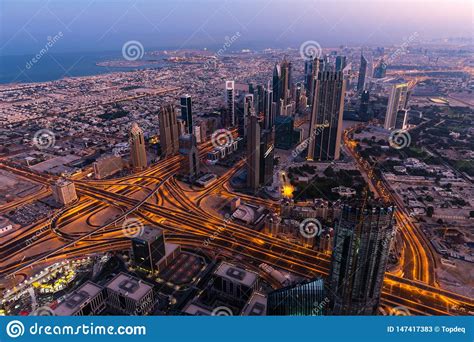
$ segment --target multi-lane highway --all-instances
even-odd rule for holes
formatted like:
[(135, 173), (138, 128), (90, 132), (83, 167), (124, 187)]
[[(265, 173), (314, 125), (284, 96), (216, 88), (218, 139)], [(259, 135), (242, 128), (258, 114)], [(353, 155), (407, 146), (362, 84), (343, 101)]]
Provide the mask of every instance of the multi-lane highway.
[[(116, 224), (133, 211), (142, 222), (151, 222), (165, 229), (169, 241), (196, 248), (228, 251), (296, 273), (303, 276), (328, 275), (330, 260), (328, 256), (288, 241), (266, 235), (231, 221), (227, 222), (215, 214), (204, 210), (200, 205), (202, 200), (215, 194), (222, 196), (233, 197), (228, 181), (237, 170), (244, 165), (244, 160), (238, 163), (208, 188), (195, 190), (183, 189), (173, 176), (178, 170), (180, 157), (176, 156), (159, 162), (145, 171), (119, 179), (100, 181), (75, 181), (80, 199), (74, 207), (68, 208), (46, 222), (42, 222), (26, 230), (0, 248), (0, 270), (3, 276), (13, 276), (43, 260), (54, 261), (84, 254), (129, 248), (129, 241), (123, 234), (121, 224)], [(414, 231), (409, 231), (410, 227), (406, 222), (404, 238), (413, 256), (418, 255), (402, 277), (387, 273), (384, 284), (382, 303), (388, 306), (405, 306), (414, 314), (457, 314), (474, 310), (473, 300), (434, 286), (431, 275), (425, 275), (429, 270), (424, 259), (429, 256), (417, 250), (424, 246)], [(53, 181), (48, 177), (5, 165), (0, 166), (45, 185)], [(91, 216), (107, 211), (116, 213), (108, 222), (91, 227)], [(276, 211), (278, 204), (271, 201), (245, 196), (247, 200), (264, 205)], [(201, 155), (213, 147), (209, 142), (201, 145)]]

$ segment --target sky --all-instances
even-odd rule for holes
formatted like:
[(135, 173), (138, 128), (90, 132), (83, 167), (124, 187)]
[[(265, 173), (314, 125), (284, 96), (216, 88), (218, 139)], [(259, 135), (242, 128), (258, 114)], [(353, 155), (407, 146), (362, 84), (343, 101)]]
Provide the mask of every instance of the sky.
[(230, 37), (239, 34), (234, 44), (234, 48), (298, 47), (304, 41), (315, 40), (323, 47), (374, 45), (399, 45), (415, 33), (421, 40), (452, 37), (472, 37), (472, 1), (466, 0), (316, 0), (240, 0), (236, 1), (214, 0), (0, 0), (0, 55), (35, 54), (61, 32), (51, 48), (56, 52), (120, 51), (124, 43), (131, 40), (139, 41), (146, 50), (185, 48), (207, 48), (215, 50), (221, 48)]

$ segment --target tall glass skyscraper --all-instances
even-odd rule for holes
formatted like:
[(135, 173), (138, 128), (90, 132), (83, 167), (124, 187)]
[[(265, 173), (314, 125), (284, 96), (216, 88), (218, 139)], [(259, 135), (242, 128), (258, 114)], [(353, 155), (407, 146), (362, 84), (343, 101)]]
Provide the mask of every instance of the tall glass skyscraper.
[(392, 238), (394, 234), (394, 207), (375, 200), (354, 200), (342, 206), (339, 224), (336, 229), (330, 274), (328, 279), (332, 315), (374, 315), (377, 311)]
[(345, 82), (342, 72), (335, 72), (325, 71), (319, 73), (314, 85), (313, 102), (310, 123), (308, 151), (307, 159), (319, 161), (330, 160), (337, 160), (340, 156), (340, 150), (342, 131), (342, 125), (344, 104)]
[(324, 283), (322, 279), (313, 279), (306, 282), (282, 288), (269, 293), (267, 303), (267, 315), (272, 316), (309, 316), (322, 315), (325, 311), (328, 300), (325, 296), (324, 287)]
[(361, 52), (361, 55), (359, 71), (357, 87), (357, 91), (360, 93), (364, 90), (365, 80), (367, 69), (367, 64), (368, 64), (367, 60)]
[(186, 130), (188, 134), (193, 134), (193, 128), (192, 107), (192, 103), (191, 96), (189, 95), (185, 95), (180, 98), (181, 111), (181, 116), (182, 120), (186, 123)]

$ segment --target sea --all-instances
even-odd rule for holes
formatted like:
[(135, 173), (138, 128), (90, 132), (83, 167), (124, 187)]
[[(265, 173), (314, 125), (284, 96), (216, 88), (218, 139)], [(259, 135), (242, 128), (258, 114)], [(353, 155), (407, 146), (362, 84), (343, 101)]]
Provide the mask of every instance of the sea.
[(145, 63), (142, 65), (134, 67), (106, 67), (97, 65), (97, 63), (114, 60), (123, 60), (121, 52), (93, 52), (89, 53), (66, 53), (54, 54), (48, 53), (36, 59), (35, 55), (24, 55), (0, 56), (0, 84), (39, 82), (53, 81), (67, 77), (88, 76), (120, 71), (128, 71), (149, 68), (160, 68), (159, 64), (148, 65)]

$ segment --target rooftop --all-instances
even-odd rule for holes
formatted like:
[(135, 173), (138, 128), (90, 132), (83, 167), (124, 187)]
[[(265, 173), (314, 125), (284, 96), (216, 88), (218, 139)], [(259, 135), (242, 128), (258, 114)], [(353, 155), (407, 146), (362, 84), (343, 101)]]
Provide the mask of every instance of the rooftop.
[(119, 293), (124, 296), (137, 301), (144, 297), (148, 292), (152, 290), (152, 286), (149, 284), (137, 278), (124, 273), (120, 273), (112, 279), (106, 286), (106, 288)]
[(235, 283), (237, 283), (251, 287), (254, 285), (257, 280), (258, 276), (255, 272), (248, 271), (226, 262), (222, 262), (219, 266), (215, 273), (215, 274), (219, 276), (227, 279)]
[(54, 311), (55, 315), (62, 316), (69, 316), (73, 315), (80, 310), (82, 304), (86, 302), (95, 296), (101, 291), (102, 291), (102, 287), (99, 286), (90, 281), (87, 281), (76, 290), (67, 296), (65, 300), (58, 305)]

